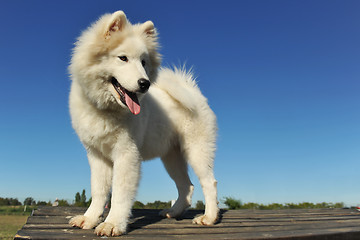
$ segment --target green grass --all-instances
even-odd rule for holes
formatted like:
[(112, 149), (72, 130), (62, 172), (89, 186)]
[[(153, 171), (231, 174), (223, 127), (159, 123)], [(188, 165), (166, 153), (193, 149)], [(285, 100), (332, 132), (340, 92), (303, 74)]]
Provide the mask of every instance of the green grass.
[(26, 211), (24, 211), (24, 206), (0, 206), (0, 216), (3, 215), (25, 215), (29, 216), (33, 210), (37, 208), (36, 206), (28, 206), (26, 207)]
[(27, 215), (0, 215), (0, 239), (4, 240), (8, 240), (13, 239), (18, 230), (20, 230), (24, 224), (25, 224), (28, 217)]
[(28, 206), (26, 207), (26, 211), (24, 213), (24, 206), (0, 206), (0, 239), (3, 240), (8, 240), (13, 239), (18, 230), (20, 230), (24, 224), (25, 224), (28, 217), (35, 208), (34, 206)]

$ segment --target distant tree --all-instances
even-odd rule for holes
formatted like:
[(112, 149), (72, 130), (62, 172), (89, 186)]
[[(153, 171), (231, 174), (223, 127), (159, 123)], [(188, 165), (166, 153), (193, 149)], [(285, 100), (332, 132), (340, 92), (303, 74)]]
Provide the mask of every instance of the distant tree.
[(260, 209), (267, 210), (283, 209), (284, 208), (282, 204), (274, 203), (270, 203), (272, 204), (265, 205), (261, 205)]
[(16, 198), (0, 198), (0, 206), (4, 206), (8, 205), (15, 206), (22, 205), (22, 203)]
[(200, 210), (204, 210), (205, 209), (205, 205), (204, 205), (203, 201), (197, 201), (196, 206), (195, 204), (195, 209)]
[(330, 208), (330, 204), (326, 203), (327, 202), (324, 202), (316, 204), (316, 208)]
[(313, 208), (313, 204), (308, 202), (303, 202), (296, 205), (300, 206), (298, 207), (304, 209), (308, 209)]
[(4, 198), (0, 198), (0, 206), (4, 206), (9, 205), (9, 203), (8, 199)]
[(10, 198), (9, 200), (9, 204), (13, 206), (23, 205), (22, 204), (17, 198)]
[(250, 203), (245, 203), (240, 207), (243, 209), (259, 209), (259, 207), (260, 207), (258, 203), (248, 202)]
[(224, 201), (224, 204), (228, 206), (229, 209), (240, 209), (242, 205), (241, 201), (230, 197), (226, 197)]
[(31, 197), (27, 197), (24, 201), (24, 205), (36, 205), (36, 204), (35, 200)]
[(275, 203), (268, 204), (248, 203), (242, 204), (240, 200), (237, 200), (230, 197), (226, 197), (223, 203), (227, 205), (229, 209), (255, 209), (264, 210), (285, 209), (304, 209), (325, 208), (342, 208), (344, 207), (344, 203), (328, 203), (324, 202), (320, 203), (316, 203), (316, 204), (308, 202), (296, 203), (287, 203), (283, 204)]
[(75, 204), (77, 204), (81, 202), (81, 197), (79, 192), (77, 192), (75, 196)]
[(166, 209), (171, 207), (171, 202), (154, 201), (153, 203), (148, 203), (145, 205), (145, 209)]
[(85, 189), (83, 189), (80, 199), (80, 201), (85, 207), (86, 203), (86, 198)]
[(67, 200), (61, 199), (62, 200), (58, 200), (59, 205), (57, 206), (70, 206), (70, 205)]
[(35, 204), (38, 206), (47, 206), (48, 204), (48, 202), (43, 201), (39, 201)]
[(139, 201), (135, 201), (133, 205), (133, 209), (144, 209), (145, 205), (141, 202)]
[(0, 196), (0, 206), (4, 205), (8, 205), (8, 202), (6, 198), (1, 198)]
[(343, 202), (339, 202), (341, 203), (336, 203), (334, 204), (334, 208), (344, 208), (345, 206)]
[(75, 201), (74, 205), (80, 207), (86, 207), (90, 205), (91, 201), (89, 199), (89, 202), (86, 202), (86, 193), (84, 188), (81, 194), (81, 196), (79, 192), (77, 192), (75, 196)]

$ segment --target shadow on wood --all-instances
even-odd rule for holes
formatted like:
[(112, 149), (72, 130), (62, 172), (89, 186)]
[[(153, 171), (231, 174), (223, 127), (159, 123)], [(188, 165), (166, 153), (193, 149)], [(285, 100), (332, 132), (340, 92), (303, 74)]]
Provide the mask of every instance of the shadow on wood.
[[(128, 227), (128, 234), (133, 231), (137, 229), (146, 228), (147, 225), (153, 225), (158, 223), (165, 220), (164, 219), (164, 218), (159, 215), (159, 214), (161, 210), (149, 210), (151, 209), (143, 210), (142, 210), (137, 209), (133, 210), (133, 214)], [(175, 221), (179, 221), (188, 220), (192, 221), (192, 219), (199, 215), (203, 214), (205, 212), (202, 210), (191, 210), (186, 212), (181, 216), (175, 219), (171, 219), (169, 220)], [(219, 220), (218, 218), (217, 224), (221, 222), (222, 216), (227, 210), (221, 210), (219, 214)], [(106, 217), (106, 214), (103, 216)], [(173, 223), (176, 224), (176, 222)]]

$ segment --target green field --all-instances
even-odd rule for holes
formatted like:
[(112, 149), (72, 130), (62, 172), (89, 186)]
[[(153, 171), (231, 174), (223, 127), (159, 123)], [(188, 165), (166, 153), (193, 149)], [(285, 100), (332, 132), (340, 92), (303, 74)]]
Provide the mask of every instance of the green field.
[(28, 217), (31, 213), (34, 208), (35, 207), (27, 207), (25, 213), (24, 210), (24, 206), (0, 206), (0, 239), (2, 240), (6, 240), (13, 239), (17, 231), (21, 229), (21, 227), (25, 224)]
[(17, 231), (21, 229), (21, 227), (25, 224), (28, 217), (29, 216), (21, 215), (0, 215), (0, 239), (4, 240), (8, 240), (13, 239)]

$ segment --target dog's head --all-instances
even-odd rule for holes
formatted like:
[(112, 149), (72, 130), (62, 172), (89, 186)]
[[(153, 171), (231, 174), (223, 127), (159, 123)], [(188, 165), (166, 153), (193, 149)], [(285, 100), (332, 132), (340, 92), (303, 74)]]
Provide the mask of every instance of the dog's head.
[(156, 77), (158, 67), (160, 64), (160, 56), (157, 50), (158, 46), (156, 29), (151, 21), (140, 24), (132, 25), (127, 19), (125, 15), (121, 10), (114, 13), (105, 15), (101, 18), (80, 36), (74, 50), (73, 55), (69, 69), (74, 81), (78, 81), (85, 94), (91, 102), (101, 109), (110, 108), (127, 108), (135, 115), (140, 112), (140, 101), (144, 93), (145, 94)]

